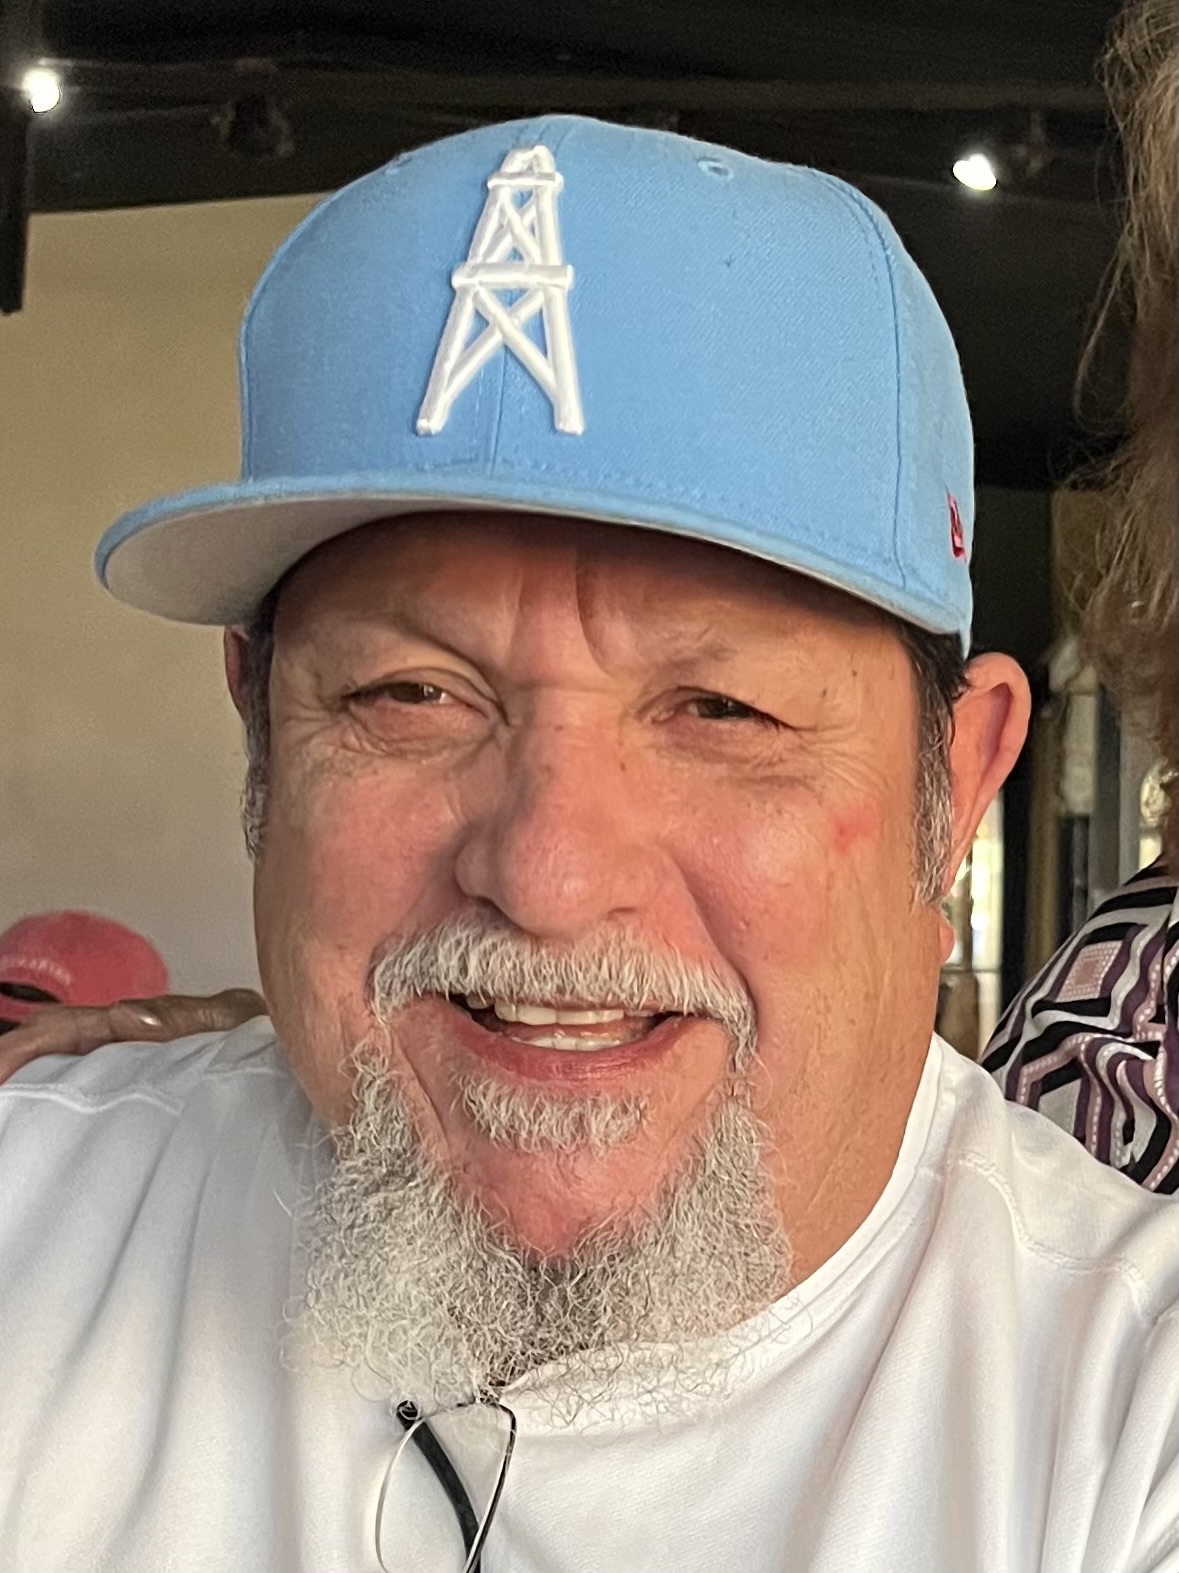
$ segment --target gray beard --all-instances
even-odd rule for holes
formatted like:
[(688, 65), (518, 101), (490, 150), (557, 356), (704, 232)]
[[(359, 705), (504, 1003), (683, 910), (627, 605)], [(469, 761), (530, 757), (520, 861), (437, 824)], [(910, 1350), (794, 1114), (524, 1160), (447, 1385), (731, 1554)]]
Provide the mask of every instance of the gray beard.
[[(559, 1261), (530, 1255), (422, 1153), (405, 1100), (386, 1069), (360, 1058), (353, 1118), (335, 1137), (335, 1160), (302, 1219), (306, 1256), (306, 1293), (291, 1314), (285, 1348), (288, 1360), (340, 1366), (364, 1375), (364, 1389), (393, 1403), (409, 1400), (427, 1414), (491, 1394), (533, 1372), (555, 1415), (569, 1420), (588, 1404), (600, 1413), (622, 1395), (659, 1414), (722, 1395), (741, 1341), (738, 1326), (770, 1305), (789, 1286), (791, 1250), (764, 1167), (763, 1134), (736, 1079), (721, 1100), (706, 1132), (693, 1144), (682, 1171), (640, 1219), (596, 1227)], [(510, 1107), (497, 1106), (495, 1140), (524, 1150), (602, 1148), (629, 1139), (646, 1111), (597, 1112), (586, 1122), (569, 1117), (570, 1100), (562, 1098), (546, 1123), (543, 1098), (532, 1098), (518, 1143), (513, 1141)]]

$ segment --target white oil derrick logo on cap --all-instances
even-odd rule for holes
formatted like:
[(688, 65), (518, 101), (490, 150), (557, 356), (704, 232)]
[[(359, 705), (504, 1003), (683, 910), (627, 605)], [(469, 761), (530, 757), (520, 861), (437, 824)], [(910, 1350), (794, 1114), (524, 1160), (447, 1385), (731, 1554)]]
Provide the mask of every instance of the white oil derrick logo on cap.
[[(573, 269), (563, 261), (555, 202), (564, 182), (547, 147), (540, 145), (512, 150), (487, 182), (488, 194), (467, 258), (452, 274), (454, 296), (416, 425), (420, 434), (436, 434), (444, 428), (456, 398), (501, 347), (511, 351), (550, 399), (557, 431), (582, 434), (584, 422), (568, 308), (568, 293), (573, 283)], [(546, 349), (544, 353), (525, 330), (539, 312)], [(473, 341), (469, 339), (478, 314), (484, 325)]]

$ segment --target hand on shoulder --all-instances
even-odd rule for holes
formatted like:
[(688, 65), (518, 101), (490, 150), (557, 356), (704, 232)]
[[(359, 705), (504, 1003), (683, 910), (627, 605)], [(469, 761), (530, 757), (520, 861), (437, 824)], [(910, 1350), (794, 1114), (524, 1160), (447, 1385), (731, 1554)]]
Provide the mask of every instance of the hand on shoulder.
[(266, 1014), (267, 1007), (261, 996), (249, 988), (232, 988), (210, 996), (168, 995), (147, 999), (122, 1001), (103, 1007), (49, 1006), (0, 1039), (0, 1085), (30, 1061), (49, 1055), (83, 1055), (110, 1042), (164, 1042), (205, 1032), (227, 1032), (258, 1016)]

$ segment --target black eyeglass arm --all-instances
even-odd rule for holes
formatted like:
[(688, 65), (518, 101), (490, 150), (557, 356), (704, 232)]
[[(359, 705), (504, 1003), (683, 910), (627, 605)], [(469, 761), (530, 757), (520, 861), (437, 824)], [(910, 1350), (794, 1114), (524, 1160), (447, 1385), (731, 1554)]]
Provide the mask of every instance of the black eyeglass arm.
[(480, 1573), (482, 1550), (496, 1512), (506, 1481), (507, 1473), (516, 1441), (517, 1424), (514, 1412), (501, 1405), (496, 1405), (507, 1418), (509, 1429), (503, 1460), (488, 1510), (478, 1534), (473, 1552), (468, 1548), (470, 1561), (468, 1573)]
[[(411, 1433), (411, 1440), (418, 1448), (445, 1492), (456, 1516), (464, 1544), (464, 1552), (469, 1557), (479, 1535), (479, 1523), (468, 1494), (458, 1474), (441, 1444), (430, 1428), (428, 1422), (421, 1421)], [(397, 1418), (408, 1431), (420, 1418), (415, 1405), (404, 1403), (396, 1407)], [(471, 1573), (479, 1573), (478, 1559), (471, 1566)]]

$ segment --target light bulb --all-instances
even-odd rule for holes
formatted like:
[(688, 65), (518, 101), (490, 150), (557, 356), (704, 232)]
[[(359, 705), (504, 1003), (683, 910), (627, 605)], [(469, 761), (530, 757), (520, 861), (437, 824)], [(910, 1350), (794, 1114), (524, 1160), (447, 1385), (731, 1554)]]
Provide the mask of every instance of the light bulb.
[(58, 73), (47, 67), (35, 67), (26, 71), (22, 79), (21, 87), (33, 111), (39, 114), (51, 111), (60, 103), (62, 95), (62, 82)]
[(958, 181), (974, 191), (985, 192), (993, 190), (997, 184), (997, 177), (994, 167), (986, 154), (980, 151), (975, 151), (967, 154), (955, 161), (952, 168), (953, 174)]

